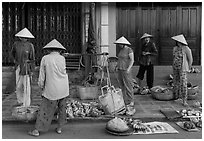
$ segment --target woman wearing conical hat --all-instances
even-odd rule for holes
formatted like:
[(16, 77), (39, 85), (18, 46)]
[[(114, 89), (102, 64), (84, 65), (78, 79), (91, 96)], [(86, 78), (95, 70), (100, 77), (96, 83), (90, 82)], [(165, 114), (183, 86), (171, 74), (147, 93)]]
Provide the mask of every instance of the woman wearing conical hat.
[(34, 47), (32, 43), (27, 40), (30, 39), (34, 38), (34, 37), (27, 28), (24, 28), (15, 35), (15, 36), (19, 38), (19, 40), (14, 42), (14, 43), (12, 47), (11, 54), (14, 59), (15, 66), (16, 72), (16, 89), (17, 101), (18, 105), (29, 106), (30, 106), (31, 101), (30, 97), (31, 91), (30, 82), (30, 78), (34, 70), (35, 64), (34, 62), (35, 58), (35, 54)]
[(133, 84), (132, 80), (131, 71), (134, 61), (134, 55), (133, 51), (129, 46), (131, 45), (129, 41), (124, 37), (122, 35), (117, 41), (116, 39), (115, 44), (119, 44), (118, 45), (121, 49), (118, 55), (118, 61), (117, 65), (118, 71), (118, 78), (123, 95), (126, 106), (126, 114), (129, 115), (133, 115), (135, 112), (133, 96)]
[(188, 44), (185, 39), (183, 35), (181, 35), (183, 34), (171, 37), (176, 43), (176, 45), (173, 49), (173, 66), (172, 64), (173, 70), (173, 83), (174, 99), (182, 99), (184, 107), (185, 106), (187, 106), (187, 73), (190, 69), (192, 66), (193, 59), (191, 50), (188, 46)]
[(67, 49), (63, 47), (61, 43), (60, 43), (55, 39), (42, 48), (48, 50), (49, 54), (45, 55), (42, 59), (40, 65), (40, 71), (38, 80), (38, 84), (39, 86), (42, 90), (42, 102), (40, 106), (40, 110), (39, 110), (34, 130), (28, 131), (29, 135), (35, 136), (39, 136), (40, 132), (44, 132), (48, 131), (56, 111), (57, 109), (58, 115), (58, 125), (55, 131), (60, 134), (62, 131), (62, 127), (66, 122), (66, 104), (67, 98), (69, 95), (69, 85), (68, 76), (66, 72), (66, 67), (65, 58), (59, 53), (62, 51)]
[(154, 63), (155, 57), (158, 53), (155, 44), (149, 39), (153, 37), (152, 35), (145, 33), (140, 39), (143, 41), (139, 57), (139, 69), (138, 73), (136, 77), (138, 78), (138, 83), (141, 90), (142, 82), (143, 78), (144, 80), (144, 75), (146, 71), (146, 82), (149, 89), (153, 87), (154, 77)]

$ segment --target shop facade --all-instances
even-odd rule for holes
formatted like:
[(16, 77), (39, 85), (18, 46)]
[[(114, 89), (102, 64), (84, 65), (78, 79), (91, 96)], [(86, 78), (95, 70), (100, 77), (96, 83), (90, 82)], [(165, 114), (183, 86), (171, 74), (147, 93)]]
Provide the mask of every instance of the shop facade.
[(157, 46), (159, 53), (157, 57), (157, 65), (171, 65), (172, 57), (172, 49), (175, 44), (171, 39), (172, 36), (180, 34), (184, 34), (193, 53), (194, 65), (201, 65), (201, 15), (202, 3), (200, 2), (183, 3), (153, 2), (129, 2), (125, 3), (102, 2), (91, 3), (87, 2), (80, 3), (70, 2), (35, 2), (37, 3), (29, 2), (21, 2), (17, 3), (11, 2), (4, 2), (2, 5), (2, 66), (8, 66), (13, 65), (13, 60), (8, 56), (15, 38), (15, 34), (23, 28), (26, 27), (32, 32), (35, 38), (32, 42), (34, 44), (36, 52), (36, 57), (38, 60), (36, 64), (39, 65), (40, 59), (43, 55), (42, 48), (47, 43), (54, 38), (60, 41), (67, 49), (69, 53), (86, 53), (86, 44), (88, 36), (88, 27), (90, 11), (90, 4), (95, 5), (92, 7), (94, 12), (93, 19), (98, 52), (109, 52), (109, 56), (117, 56), (119, 50), (113, 42), (121, 36), (125, 36), (132, 44), (131, 48), (134, 50), (135, 56), (135, 65), (138, 65), (137, 61), (139, 49), (141, 44), (140, 37), (146, 32), (153, 35), (153, 39)]

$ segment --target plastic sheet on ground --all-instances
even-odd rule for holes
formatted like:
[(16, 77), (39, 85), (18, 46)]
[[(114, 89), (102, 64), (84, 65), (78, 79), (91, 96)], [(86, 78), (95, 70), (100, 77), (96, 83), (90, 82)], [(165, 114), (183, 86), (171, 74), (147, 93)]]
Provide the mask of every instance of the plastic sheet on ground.
[(149, 123), (144, 123), (144, 124), (147, 128), (147, 130), (141, 131), (135, 131), (133, 134), (137, 135), (142, 134), (154, 134), (169, 133), (180, 133), (170, 125), (168, 123), (164, 122), (147, 122)]

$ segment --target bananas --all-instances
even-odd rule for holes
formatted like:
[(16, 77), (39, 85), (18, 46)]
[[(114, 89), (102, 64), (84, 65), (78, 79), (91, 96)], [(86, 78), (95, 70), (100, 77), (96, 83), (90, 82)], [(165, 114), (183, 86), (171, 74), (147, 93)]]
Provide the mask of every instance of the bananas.
[(144, 131), (148, 128), (142, 123), (135, 123), (137, 124), (133, 124), (133, 129), (137, 130), (138, 131)]

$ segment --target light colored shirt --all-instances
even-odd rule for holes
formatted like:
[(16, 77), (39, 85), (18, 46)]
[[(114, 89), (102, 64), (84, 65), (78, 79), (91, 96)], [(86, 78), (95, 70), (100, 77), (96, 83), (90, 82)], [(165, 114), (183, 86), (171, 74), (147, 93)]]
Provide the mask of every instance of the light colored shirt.
[(190, 67), (192, 66), (193, 59), (191, 49), (187, 46), (183, 46), (183, 51), (182, 49), (183, 53), (183, 71), (185, 71), (189, 72), (190, 71)]
[(125, 48), (121, 49), (118, 55), (118, 69), (121, 70), (127, 70), (128, 66), (129, 67), (131, 59), (130, 61), (130, 59), (129, 54), (134, 52), (133, 51), (130, 47), (123, 47)]
[(66, 67), (65, 58), (62, 56), (57, 52), (52, 52), (49, 54), (44, 56), (41, 61), (40, 68), (40, 72), (38, 81), (38, 85), (43, 89), (43, 91), (42, 95), (46, 98), (50, 100), (57, 100), (68, 96), (69, 94), (69, 85), (68, 76), (66, 72)]

